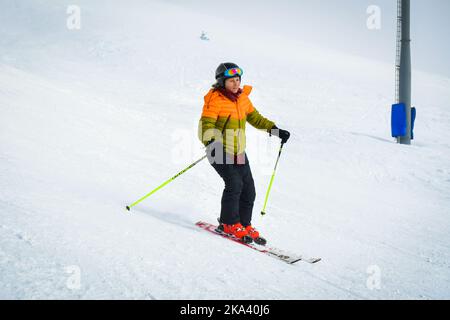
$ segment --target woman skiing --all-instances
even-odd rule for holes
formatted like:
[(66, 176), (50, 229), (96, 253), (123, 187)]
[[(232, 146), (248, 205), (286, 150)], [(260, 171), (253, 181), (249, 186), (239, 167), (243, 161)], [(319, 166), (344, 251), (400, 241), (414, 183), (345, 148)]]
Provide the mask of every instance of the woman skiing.
[(265, 241), (251, 224), (253, 206), (256, 195), (254, 183), (249, 163), (245, 150), (245, 127), (247, 121), (256, 128), (265, 130), (270, 134), (278, 136), (285, 144), (288, 140), (290, 135), (288, 131), (277, 128), (274, 123), (261, 115), (255, 108), (249, 98), (252, 87), (247, 85), (240, 88), (243, 71), (239, 66), (233, 63), (221, 63), (216, 70), (215, 75), (216, 82), (205, 96), (203, 109), (199, 125), (199, 138), (206, 147), (207, 156), (212, 166), (224, 181), (225, 185), (222, 196), (219, 230), (232, 235), (247, 243), (254, 241), (260, 244), (265, 244)]

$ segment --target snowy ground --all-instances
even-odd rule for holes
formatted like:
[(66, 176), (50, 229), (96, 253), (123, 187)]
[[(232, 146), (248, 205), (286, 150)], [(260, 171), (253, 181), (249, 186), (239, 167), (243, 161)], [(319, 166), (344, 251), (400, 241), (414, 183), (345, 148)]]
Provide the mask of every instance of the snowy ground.
[[(109, 298), (160, 299), (422, 299), (450, 298), (450, 79), (414, 71), (413, 100), (419, 110), (413, 146), (400, 146), (390, 138), (390, 105), (393, 99), (393, 67), (291, 40), (276, 34), (261, 34), (250, 27), (230, 39), (220, 20), (163, 2), (133, 1), (132, 7), (125, 1), (30, 1), (0, 0), (0, 291), (0, 299), (50, 298), (101, 299)], [(252, 100), (261, 113), (292, 132), (292, 138), (284, 149), (265, 218), (259, 214), (280, 141), (252, 129), (248, 130), (248, 152), (257, 189), (254, 223), (274, 246), (324, 258), (321, 263), (289, 265), (197, 229), (193, 224), (200, 219), (214, 223), (219, 211), (222, 182), (206, 161), (201, 163), (127, 213), (123, 208), (202, 156), (204, 151), (196, 136), (203, 98), (211, 83), (215, 67), (222, 61), (235, 61), (245, 69), (243, 83), (253, 85)], [(67, 6), (76, 2), (82, 10), (81, 30), (66, 29)], [(211, 41), (201, 41), (198, 36), (206, 29)]]

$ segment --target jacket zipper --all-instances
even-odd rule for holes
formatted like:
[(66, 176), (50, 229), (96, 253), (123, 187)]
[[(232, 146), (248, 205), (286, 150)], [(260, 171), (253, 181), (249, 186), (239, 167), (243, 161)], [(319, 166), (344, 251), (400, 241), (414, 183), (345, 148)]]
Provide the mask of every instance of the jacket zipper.
[(225, 130), (226, 130), (226, 126), (231, 116), (230, 114), (227, 118), (227, 120), (226, 120), (222, 130), (222, 137)]

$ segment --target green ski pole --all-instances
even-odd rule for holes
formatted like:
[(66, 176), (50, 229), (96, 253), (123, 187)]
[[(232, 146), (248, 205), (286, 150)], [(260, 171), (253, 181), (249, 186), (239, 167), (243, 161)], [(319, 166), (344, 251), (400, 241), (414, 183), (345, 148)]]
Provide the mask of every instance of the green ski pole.
[(263, 208), (261, 212), (261, 214), (263, 217), (266, 213), (265, 211), (269, 195), (274, 179), (276, 173), (276, 169), (279, 161), (284, 143), (281, 143), (277, 159), (272, 176), (271, 177), (270, 181), (266, 194)]
[(166, 181), (162, 184), (141, 198), (125, 208), (129, 211), (134, 206), (138, 204), (150, 196), (154, 193), (159, 190), (185, 172), (193, 167), (207, 157), (207, 155), (206, 155), (201, 158), (193, 163), (183, 170), (171, 178)]

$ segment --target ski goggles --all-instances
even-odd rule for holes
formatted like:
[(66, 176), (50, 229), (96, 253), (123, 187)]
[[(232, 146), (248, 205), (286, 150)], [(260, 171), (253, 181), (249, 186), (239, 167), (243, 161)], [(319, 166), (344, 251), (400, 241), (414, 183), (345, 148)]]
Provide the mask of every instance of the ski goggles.
[(240, 68), (230, 68), (232, 69), (228, 69), (224, 72), (224, 76), (227, 78), (229, 78), (237, 76), (242, 76), (243, 74), (243, 70)]

